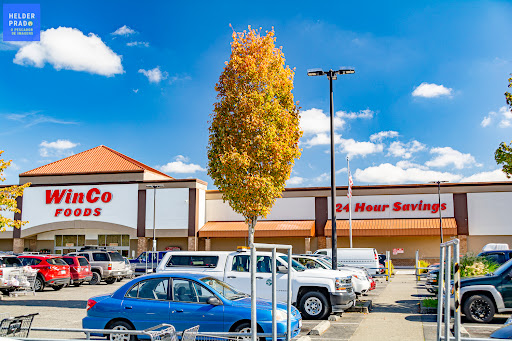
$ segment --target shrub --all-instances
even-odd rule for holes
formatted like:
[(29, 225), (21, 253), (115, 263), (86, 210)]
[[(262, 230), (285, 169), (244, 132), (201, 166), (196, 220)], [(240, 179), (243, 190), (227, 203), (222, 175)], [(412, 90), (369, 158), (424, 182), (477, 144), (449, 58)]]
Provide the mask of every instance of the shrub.
[(461, 257), (460, 264), (460, 271), (461, 277), (466, 277), (481, 276), (486, 274), (494, 272), (500, 265), (484, 257), (478, 256), (473, 253), (468, 253)]
[(425, 307), (429, 307), (434, 308), (438, 306), (438, 299), (428, 298), (422, 300), (422, 305)]

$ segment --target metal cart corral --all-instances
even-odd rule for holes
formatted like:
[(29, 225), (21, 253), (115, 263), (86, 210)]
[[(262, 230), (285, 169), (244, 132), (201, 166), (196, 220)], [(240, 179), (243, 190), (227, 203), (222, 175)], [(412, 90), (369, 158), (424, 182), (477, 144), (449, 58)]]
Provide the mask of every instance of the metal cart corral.
[(38, 315), (38, 313), (34, 313), (36, 314), (22, 315), (23, 316), (9, 317), (5, 318), (0, 321), (0, 337), (21, 337), (25, 338), (28, 337), (31, 327), (34, 316)]

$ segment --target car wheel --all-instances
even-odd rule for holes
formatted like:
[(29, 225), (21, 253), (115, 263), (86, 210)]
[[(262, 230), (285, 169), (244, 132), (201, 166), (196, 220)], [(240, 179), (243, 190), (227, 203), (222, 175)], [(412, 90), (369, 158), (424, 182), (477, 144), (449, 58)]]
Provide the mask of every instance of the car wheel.
[[(133, 335), (117, 333), (113, 334), (109, 334), (108, 340), (118, 341), (135, 341), (137, 340), (137, 336)], [(121, 331), (130, 330), (134, 330), (133, 326), (128, 323), (124, 321), (117, 321), (113, 323), (106, 329), (118, 330)]]
[(53, 290), (57, 291), (62, 289), (65, 285), (63, 284), (61, 285), (56, 285), (52, 286)]
[(463, 310), (466, 317), (470, 322), (483, 323), (487, 323), (491, 321), (495, 313), (495, 309), (493, 301), (487, 296), (483, 295), (473, 295), (466, 300), (464, 304)]
[(110, 278), (108, 278), (104, 281), (108, 284), (112, 284), (115, 283), (117, 279), (114, 277)]
[(91, 280), (89, 282), (90, 285), (96, 285), (100, 283), (101, 279), (101, 275), (98, 273), (93, 271)]
[(14, 291), (14, 289), (0, 289), (0, 292), (5, 295), (9, 295), (10, 292)]
[(37, 276), (34, 283), (34, 289), (36, 292), (40, 292), (44, 290), (45, 284), (44, 280), (39, 276)]
[(123, 279), (124, 278), (121, 277), (117, 278), (117, 282), (121, 282)]
[(304, 319), (323, 319), (328, 315), (329, 311), (329, 304), (324, 294), (320, 292), (316, 291), (312, 291), (307, 293), (301, 298), (299, 307)]
[[(232, 332), (239, 333), (246, 333), (249, 335), (246, 337), (237, 337), (236, 340), (239, 341), (251, 341), (251, 323), (247, 322), (245, 322), (240, 324), (232, 330), (234, 331)], [(266, 339), (262, 337), (258, 339), (260, 340), (258, 341), (263, 341)]]

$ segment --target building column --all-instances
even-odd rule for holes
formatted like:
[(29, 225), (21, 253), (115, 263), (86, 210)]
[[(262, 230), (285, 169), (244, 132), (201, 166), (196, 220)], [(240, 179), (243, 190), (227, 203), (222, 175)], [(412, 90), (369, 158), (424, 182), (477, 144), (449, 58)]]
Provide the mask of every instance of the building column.
[(457, 238), (458, 238), (460, 242), (459, 243), (459, 251), (461, 255), (466, 254), (468, 250), (467, 239), (467, 235), (458, 235)]
[(326, 237), (324, 236), (319, 236), (317, 239), (318, 245), (318, 249), (323, 249), (327, 248), (326, 243)]
[(22, 238), (13, 238), (13, 253), (22, 253), (24, 250), (24, 239)]
[(326, 247), (324, 247), (328, 249), (332, 248), (332, 239), (333, 238), (329, 237), (324, 238), (326, 239)]
[(211, 240), (210, 238), (206, 238), (205, 241), (205, 251), (211, 251)]
[(311, 252), (311, 238), (307, 237), (309, 238), (305, 238), (305, 253), (307, 253)]
[(148, 251), (147, 247), (148, 243), (148, 238), (144, 237), (138, 237), (137, 250), (137, 254), (139, 255), (144, 252)]
[(188, 237), (188, 250), (191, 251), (197, 251), (197, 238), (195, 237)]

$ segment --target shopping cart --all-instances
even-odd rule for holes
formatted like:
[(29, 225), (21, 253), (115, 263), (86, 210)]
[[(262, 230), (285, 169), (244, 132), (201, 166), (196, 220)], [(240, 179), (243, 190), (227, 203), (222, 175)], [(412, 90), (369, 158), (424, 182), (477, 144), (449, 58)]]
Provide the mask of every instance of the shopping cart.
[(30, 271), (28, 270), (13, 276), (15, 281), (17, 285), (13, 287), (15, 289), (9, 293), (9, 296), (13, 296), (17, 297), (19, 295), (25, 295), (30, 294), (35, 295), (35, 282), (37, 275), (37, 271)]
[(151, 340), (168, 341), (178, 341), (178, 339), (177, 334), (175, 328), (171, 325), (166, 325), (165, 329), (160, 330), (156, 331), (146, 331), (146, 333), (150, 335)]
[(31, 327), (34, 316), (38, 315), (38, 313), (34, 313), (36, 314), (22, 315), (23, 316), (9, 317), (5, 318), (0, 321), (0, 337), (24, 337), (22, 338), (28, 337)]

